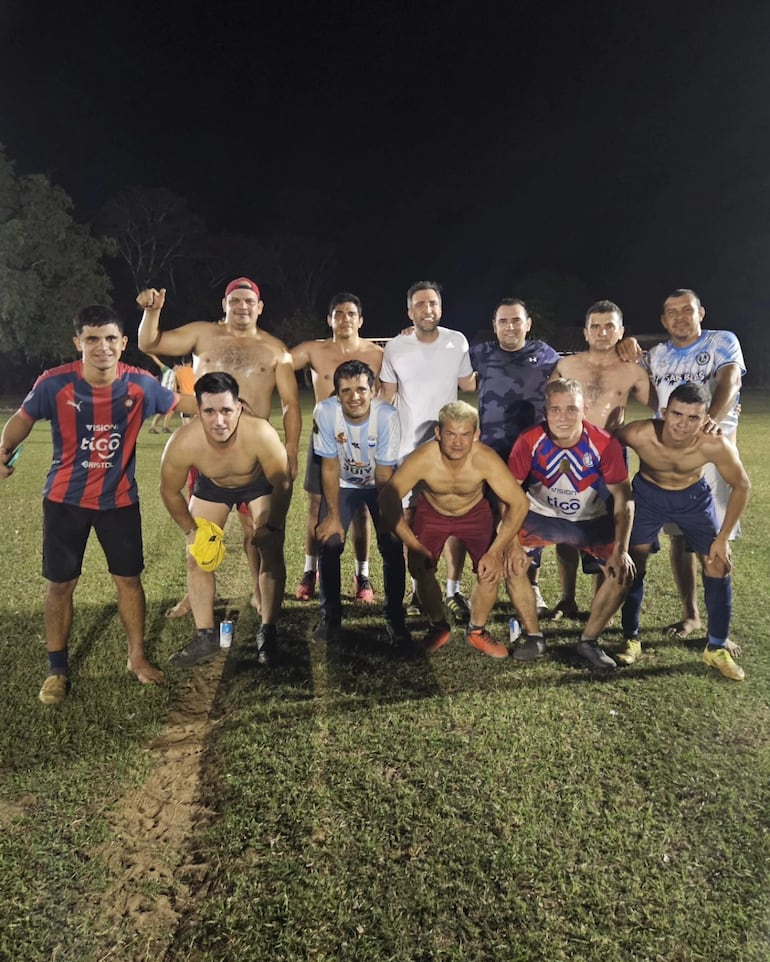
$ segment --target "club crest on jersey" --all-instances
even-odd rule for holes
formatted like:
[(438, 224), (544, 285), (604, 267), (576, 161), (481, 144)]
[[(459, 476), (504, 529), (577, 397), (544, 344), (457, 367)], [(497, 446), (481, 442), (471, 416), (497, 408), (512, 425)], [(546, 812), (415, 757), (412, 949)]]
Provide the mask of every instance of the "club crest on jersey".
[(127, 397), (123, 403), (125, 409), (129, 410), (135, 406), (136, 400), (131, 397)]
[(705, 365), (709, 363), (710, 359), (710, 352), (702, 352), (696, 356), (696, 360), (697, 364), (701, 365)]
[(582, 464), (586, 467), (590, 467), (594, 465), (594, 460), (593, 456), (590, 452), (586, 452), (582, 458)]

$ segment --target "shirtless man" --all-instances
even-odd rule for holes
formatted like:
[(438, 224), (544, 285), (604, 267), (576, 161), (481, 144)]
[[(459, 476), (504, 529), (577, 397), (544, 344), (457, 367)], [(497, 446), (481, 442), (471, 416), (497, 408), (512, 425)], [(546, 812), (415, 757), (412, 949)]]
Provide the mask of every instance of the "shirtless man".
[[(184, 533), (187, 549), (194, 543), (200, 518), (223, 527), (233, 506), (247, 505), (254, 544), (260, 557), (259, 573), (262, 604), (262, 622), (256, 636), (259, 664), (271, 665), (276, 653), (276, 625), (285, 583), (283, 548), (285, 519), (292, 493), (287, 453), (278, 435), (267, 420), (244, 413), (237, 382), (230, 374), (212, 371), (199, 378), (194, 385), (199, 417), (178, 430), (167, 442), (161, 464), (161, 496), (170, 515)], [(197, 630), (191, 642), (172, 657), (174, 665), (186, 667), (211, 659), (220, 648), (214, 625), (215, 576), (212, 570), (202, 570), (188, 549), (187, 555), (188, 593)], [(188, 504), (182, 492), (191, 468), (198, 472)]]
[[(624, 423), (627, 402), (630, 395), (654, 411), (657, 407), (657, 396), (646, 369), (640, 364), (623, 362), (615, 348), (624, 336), (623, 316), (619, 307), (610, 300), (601, 300), (589, 307), (585, 317), (584, 336), (588, 346), (587, 351), (561, 358), (551, 376), (551, 381), (557, 378), (574, 379), (582, 384), (584, 395), (584, 420), (613, 433)], [(579, 555), (575, 549), (566, 545), (557, 545), (556, 552), (562, 588), (561, 598), (551, 614), (554, 619), (577, 616), (578, 608), (575, 594)], [(584, 571), (589, 574), (601, 574), (584, 555), (583, 560)]]
[[(630, 360), (642, 359), (657, 390), (659, 414), (674, 388), (680, 383), (691, 382), (702, 384), (708, 395), (708, 409), (703, 429), (708, 433), (718, 432), (736, 444), (742, 378), (746, 371), (741, 346), (735, 334), (727, 330), (703, 330), (702, 323), (706, 312), (697, 294), (690, 289), (676, 289), (664, 300), (661, 323), (669, 335), (669, 340), (650, 349), (645, 357), (634, 338), (625, 339), (619, 348), (622, 358)], [(690, 551), (676, 524), (671, 522), (664, 530), (670, 537), (670, 563), (683, 608), (681, 619), (666, 627), (667, 635), (683, 638), (702, 627), (697, 601), (697, 568), (695, 555)], [(721, 524), (730, 493), (729, 485), (713, 465), (705, 465), (704, 476), (712, 491), (717, 519)], [(731, 540), (739, 535), (739, 525), (729, 533)]]
[[(508, 648), (493, 638), (486, 629), (487, 619), (496, 601), (506, 551), (511, 552), (512, 563), (523, 573), (529, 565), (529, 559), (513, 540), (527, 511), (527, 498), (497, 454), (479, 441), (479, 424), (477, 411), (465, 402), (455, 401), (443, 406), (439, 412), (434, 441), (423, 444), (405, 459), (379, 495), (385, 530), (394, 530), (407, 548), (409, 569), (416, 582), (417, 595), (431, 623), (422, 643), (426, 653), (435, 652), (448, 642), (451, 632), (445, 617), (441, 590), (436, 577), (436, 566), (447, 538), (453, 534), (470, 554), (477, 579), (470, 598), (470, 618), (465, 637), (471, 646), (494, 658), (508, 657)], [(483, 495), (486, 482), (502, 504), (502, 521), (497, 530), (489, 502)], [(413, 489), (419, 490), (410, 525), (402, 513), (402, 498)]]
[[(732, 602), (730, 573), (732, 565), (729, 536), (748, 503), (750, 483), (733, 442), (721, 435), (703, 432), (709, 405), (709, 395), (701, 385), (689, 382), (677, 386), (669, 397), (661, 419), (631, 422), (618, 432), (619, 439), (635, 449), (640, 459), (640, 469), (633, 482), (636, 509), (630, 551), (637, 567), (637, 575), (623, 608), (622, 618), (626, 647), (617, 658), (626, 664), (632, 664), (641, 654), (639, 623), (647, 558), (656, 545), (659, 532), (665, 522), (675, 521), (700, 559), (708, 621), (708, 642), (702, 659), (726, 677), (739, 682), (745, 673), (733, 660), (740, 655), (740, 647), (728, 639)], [(704, 477), (704, 465), (714, 464), (731, 489), (721, 526), (717, 522), (712, 492)]]
[[(364, 319), (360, 299), (352, 293), (342, 292), (335, 295), (330, 302), (327, 323), (332, 332), (332, 339), (305, 341), (290, 350), (295, 370), (300, 370), (307, 366), (311, 369), (316, 405), (334, 394), (334, 372), (339, 365), (350, 360), (361, 360), (378, 376), (382, 365), (383, 349), (373, 342), (358, 336)], [(311, 435), (304, 486), (309, 496), (309, 506), (306, 530), (306, 551), (304, 573), (295, 593), (297, 600), (309, 600), (315, 595), (318, 569), (318, 543), (315, 530), (318, 524), (321, 501), (321, 459), (315, 455)], [(371, 604), (375, 598), (369, 579), (369, 554), (371, 538), (368, 510), (354, 513), (352, 526), (355, 555), (355, 599)]]
[[(148, 289), (140, 293), (136, 301), (144, 310), (138, 333), (139, 348), (145, 352), (173, 356), (193, 354), (196, 378), (211, 371), (224, 371), (233, 375), (241, 386), (241, 396), (249, 411), (258, 417), (269, 419), (273, 394), (277, 389), (282, 405), (285, 442), (292, 481), (296, 478), (301, 416), (299, 398), (292, 360), (283, 342), (260, 329), (257, 322), (264, 308), (258, 286), (247, 277), (233, 279), (227, 286), (222, 304), (225, 315), (221, 323), (193, 322), (162, 333), (159, 328), (160, 313), (165, 301), (165, 290)], [(244, 546), (252, 575), (253, 589), (252, 604), (261, 612), (260, 595), (259, 556), (252, 543), (252, 526), (249, 516), (239, 511), (244, 537)], [(190, 610), (189, 599), (184, 599), (169, 614), (176, 617)]]

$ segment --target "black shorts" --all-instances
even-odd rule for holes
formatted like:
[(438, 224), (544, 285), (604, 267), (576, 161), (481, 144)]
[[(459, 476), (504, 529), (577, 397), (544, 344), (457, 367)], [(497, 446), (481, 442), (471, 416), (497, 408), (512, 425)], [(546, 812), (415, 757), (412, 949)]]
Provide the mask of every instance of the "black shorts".
[(224, 487), (216, 484), (205, 476), (199, 473), (194, 482), (192, 492), (193, 496), (202, 500), (215, 503), (223, 503), (230, 507), (247, 505), (261, 497), (271, 494), (273, 490), (272, 486), (263, 475), (248, 485), (239, 487)]
[(306, 492), (313, 494), (322, 495), (322, 458), (314, 452), (313, 443), (313, 435), (311, 434), (309, 445), (309, 449), (306, 464), (306, 469), (303, 488)]
[(81, 574), (83, 558), (90, 531), (94, 529), (105, 556), (109, 572), (120, 577), (137, 577), (144, 568), (140, 509), (138, 504), (106, 510), (89, 509), (43, 499), (43, 545), (42, 576), (51, 582), (62, 583), (77, 579)]

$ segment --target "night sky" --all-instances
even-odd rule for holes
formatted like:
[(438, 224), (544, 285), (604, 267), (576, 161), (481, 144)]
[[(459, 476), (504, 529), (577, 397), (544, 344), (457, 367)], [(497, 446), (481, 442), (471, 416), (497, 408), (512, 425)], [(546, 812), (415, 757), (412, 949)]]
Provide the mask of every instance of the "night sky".
[(404, 293), (413, 279), (436, 278), (444, 283), (444, 322), (470, 333), (486, 322), (499, 296), (517, 293), (516, 280), (541, 269), (578, 276), (590, 301), (606, 296), (619, 302), (633, 330), (656, 330), (661, 300), (673, 287), (692, 287), (701, 292), (712, 326), (740, 329), (745, 315), (758, 311), (765, 281), (735, 277), (745, 249), (761, 260), (770, 204), (770, 8), (764, 3), (617, 2), (553, 3), (343, 3), (267, 4), (201, 3), (62, 4), (53, 13), (48, 5), (7, 0), (0, 8), (0, 139), (20, 173), (44, 171), (74, 198), (78, 217), (87, 219), (123, 185), (163, 186), (185, 197), (211, 228), (265, 237), (282, 230), (324, 237), (337, 249), (319, 307), (338, 289), (351, 289), (363, 298), (369, 334), (394, 334), (405, 320)]

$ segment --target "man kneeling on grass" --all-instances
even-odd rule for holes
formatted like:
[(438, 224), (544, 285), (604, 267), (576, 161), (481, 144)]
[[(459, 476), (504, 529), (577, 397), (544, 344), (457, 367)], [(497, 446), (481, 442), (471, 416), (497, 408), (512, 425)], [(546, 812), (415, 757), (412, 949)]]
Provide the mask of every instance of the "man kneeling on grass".
[(391, 477), (398, 459), (400, 423), (396, 409), (387, 402), (372, 397), (375, 381), (374, 371), (365, 363), (355, 359), (339, 364), (333, 375), (335, 394), (317, 405), (314, 412), (313, 435), (314, 452), (321, 458), (322, 500), (316, 534), (319, 546), (321, 620), (312, 633), (315, 641), (339, 641), (342, 613), (340, 563), (346, 535), (354, 516), (364, 507), (368, 510), (377, 529), (377, 543), (383, 562), (386, 627), (391, 644), (403, 648), (411, 645), (411, 637), (406, 628), (403, 602), (405, 586), (405, 568), (402, 544), (392, 532), (384, 533), (379, 528), (378, 492)]
[[(219, 641), (214, 626), (215, 576), (211, 567), (204, 571), (193, 554), (200, 521), (212, 523), (223, 530), (232, 507), (247, 504), (253, 527), (253, 543), (260, 554), (261, 624), (256, 637), (259, 664), (270, 665), (276, 657), (276, 624), (286, 580), (283, 550), (285, 520), (292, 492), (287, 453), (276, 431), (267, 420), (244, 413), (237, 381), (225, 372), (208, 372), (194, 384), (199, 417), (176, 431), (165, 446), (161, 467), (161, 496), (168, 511), (186, 537), (188, 592), (197, 631), (193, 640), (170, 659), (178, 667), (188, 667), (211, 659), (219, 650)], [(189, 505), (182, 492), (192, 468), (197, 472)]]
[[(446, 539), (452, 534), (468, 549), (477, 578), (470, 600), (470, 622), (465, 633), (468, 644), (495, 658), (508, 657), (507, 647), (493, 639), (486, 629), (487, 619), (496, 601), (506, 550), (525, 571), (529, 560), (513, 541), (527, 510), (526, 497), (497, 454), (479, 441), (478, 412), (464, 401), (445, 404), (440, 410), (434, 439), (419, 447), (404, 460), (379, 496), (384, 524), (396, 532), (408, 549), (409, 571), (415, 579), (418, 598), (431, 623), (422, 645), (427, 653), (436, 651), (448, 643), (450, 632), (436, 575), (436, 566)], [(484, 497), (485, 481), (500, 500), (502, 520), (497, 533), (489, 502)], [(407, 523), (401, 510), (402, 498), (413, 488), (418, 492), (411, 528)]]
[[(693, 382), (685, 382), (670, 394), (662, 419), (634, 421), (618, 431), (618, 437), (636, 451), (640, 459), (640, 469), (633, 482), (636, 510), (630, 550), (636, 564), (637, 575), (623, 608), (622, 617), (626, 646), (618, 657), (624, 664), (631, 664), (640, 656), (639, 625), (647, 560), (650, 553), (658, 550), (657, 537), (664, 523), (674, 522), (679, 526), (687, 543), (698, 555), (701, 563), (708, 620), (708, 642), (703, 654), (703, 661), (731, 680), (742, 681), (745, 671), (733, 661), (740, 653), (740, 647), (728, 639), (732, 605), (730, 535), (748, 502), (751, 484), (732, 440), (703, 430), (708, 414), (709, 399), (705, 389)], [(712, 493), (702, 474), (705, 464), (713, 464), (731, 488), (722, 525), (718, 529)]]

